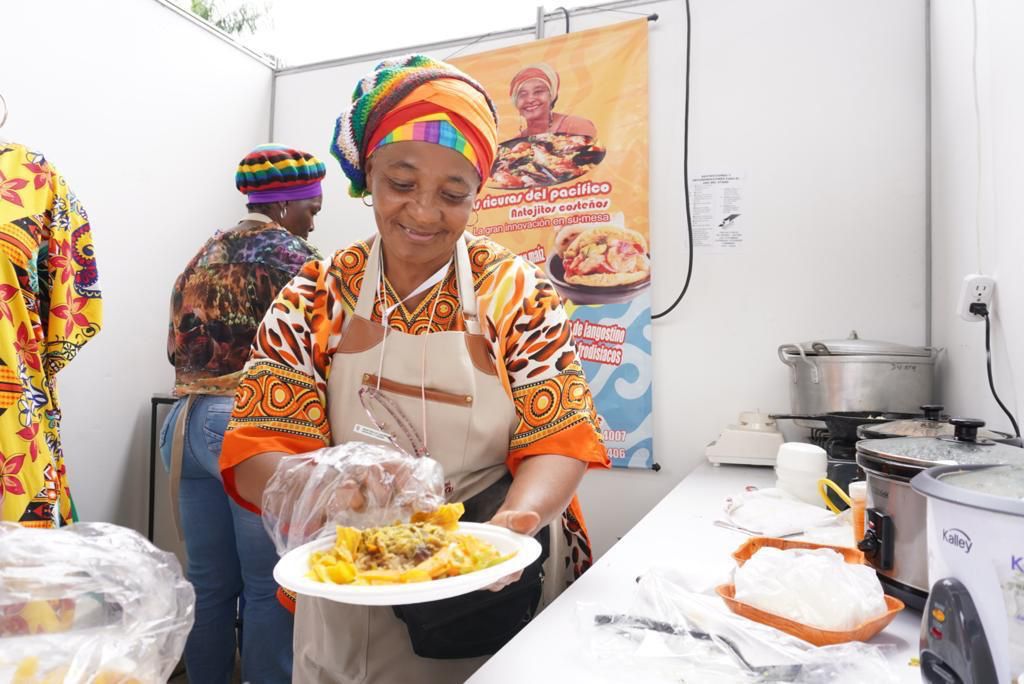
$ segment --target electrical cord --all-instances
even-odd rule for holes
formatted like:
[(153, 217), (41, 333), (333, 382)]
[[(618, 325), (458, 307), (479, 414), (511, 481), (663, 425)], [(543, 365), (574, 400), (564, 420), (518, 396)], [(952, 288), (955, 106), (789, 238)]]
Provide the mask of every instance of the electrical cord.
[(982, 178), (983, 169), (982, 164), (982, 130), (978, 78), (978, 19), (977, 0), (972, 0), (972, 56), (971, 60), (973, 95), (973, 105), (975, 117), (976, 176), (975, 191), (975, 223), (976, 255), (979, 273), (983, 273), (981, 244)]
[(570, 14), (568, 9), (564, 7), (557, 7), (555, 11), (560, 11), (564, 13), (565, 25), (565, 34), (570, 34)]
[(969, 306), (970, 312), (983, 317), (985, 324), (985, 340), (987, 373), (990, 390), (996, 402), (1009, 419), (1012, 425), (1016, 437), (1021, 438), (1021, 433), (1017, 421), (1010, 411), (998, 395), (994, 386), (992, 366), (991, 341), (991, 329), (989, 312), (987, 305), (980, 303), (974, 303)]
[(652, 320), (660, 319), (673, 311), (683, 299), (690, 286), (693, 270), (694, 254), (692, 218), (690, 208), (689, 180), (688, 171), (688, 150), (689, 128), (691, 41), (691, 15), (690, 0), (685, 0), (686, 22), (686, 59), (684, 80), (685, 86), (684, 119), (683, 181), (685, 211), (687, 227), (688, 247), (688, 262), (685, 280), (681, 291), (671, 305), (664, 310), (651, 316)]

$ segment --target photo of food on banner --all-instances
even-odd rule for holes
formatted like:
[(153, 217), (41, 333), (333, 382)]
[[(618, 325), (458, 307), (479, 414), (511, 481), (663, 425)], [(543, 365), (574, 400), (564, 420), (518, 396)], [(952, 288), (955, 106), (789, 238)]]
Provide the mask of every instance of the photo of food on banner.
[(647, 241), (642, 234), (624, 227), (623, 213), (616, 213), (609, 224), (593, 226), (572, 225), (562, 228), (555, 236), (554, 249), (548, 261), (548, 274), (563, 297), (580, 304), (608, 303), (628, 299), (649, 285), (650, 269)]

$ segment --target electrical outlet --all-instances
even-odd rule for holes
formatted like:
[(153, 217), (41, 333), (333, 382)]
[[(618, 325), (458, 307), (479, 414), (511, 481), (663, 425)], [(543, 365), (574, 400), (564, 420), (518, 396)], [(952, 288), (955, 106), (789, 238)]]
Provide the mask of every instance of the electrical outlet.
[(991, 304), (995, 283), (994, 277), (978, 274), (972, 274), (965, 277), (962, 283), (957, 312), (964, 321), (975, 322), (984, 320), (983, 316), (970, 312), (971, 304), (979, 303), (987, 305), (991, 314)]

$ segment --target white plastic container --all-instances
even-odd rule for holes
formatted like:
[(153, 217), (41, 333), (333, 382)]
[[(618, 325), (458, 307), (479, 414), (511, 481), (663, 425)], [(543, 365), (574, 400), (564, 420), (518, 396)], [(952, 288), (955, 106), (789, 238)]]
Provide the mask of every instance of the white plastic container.
[(824, 507), (825, 504), (818, 491), (818, 481), (827, 476), (827, 453), (822, 449), (814, 445), (796, 442), (789, 442), (780, 445), (776, 459), (776, 487), (811, 505)]

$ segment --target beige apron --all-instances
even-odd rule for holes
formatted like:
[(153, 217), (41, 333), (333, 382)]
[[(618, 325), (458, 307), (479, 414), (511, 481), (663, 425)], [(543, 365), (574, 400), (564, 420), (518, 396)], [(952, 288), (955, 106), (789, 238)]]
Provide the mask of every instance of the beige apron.
[[(505, 473), (509, 442), (517, 423), (515, 408), (497, 375), (481, 331), (466, 240), (457, 241), (455, 258), (456, 278), (467, 332), (439, 332), (417, 335), (387, 329), (370, 320), (380, 273), (380, 239), (372, 245), (354, 314), (348, 320), (338, 352), (333, 356), (328, 384), (328, 412), (334, 442), (367, 441), (365, 427), (374, 428), (357, 394), (362, 385), (380, 386), (420, 432), (431, 456), (444, 467), (448, 501), (465, 501), (500, 479)], [(387, 684), (464, 682), (487, 658), (445, 660), (422, 658), (413, 653), (405, 624), (394, 615), (391, 607), (352, 606), (299, 595), (295, 616), (293, 682), (308, 684)], [(426, 432), (423, 436), (423, 387), (426, 395)]]

